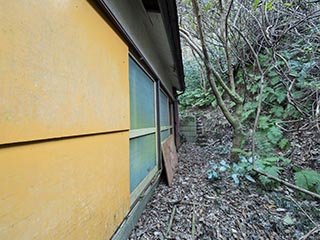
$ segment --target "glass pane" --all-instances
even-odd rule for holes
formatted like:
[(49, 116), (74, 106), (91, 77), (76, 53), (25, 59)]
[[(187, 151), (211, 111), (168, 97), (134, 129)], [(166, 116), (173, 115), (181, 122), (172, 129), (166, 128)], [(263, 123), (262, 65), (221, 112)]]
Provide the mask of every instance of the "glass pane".
[(169, 138), (170, 132), (169, 128), (168, 130), (161, 131), (161, 142), (164, 141), (168, 136)]
[(160, 90), (160, 125), (163, 126), (169, 126), (169, 113), (168, 100), (167, 96), (165, 96)]
[(148, 135), (136, 138), (130, 140), (130, 192), (134, 192), (133, 191), (149, 173), (156, 165), (156, 153), (155, 134)]
[(130, 129), (135, 129), (155, 127), (154, 91), (154, 83), (136, 63), (130, 58), (129, 61), (129, 68), (130, 90), (130, 125), (131, 123)]

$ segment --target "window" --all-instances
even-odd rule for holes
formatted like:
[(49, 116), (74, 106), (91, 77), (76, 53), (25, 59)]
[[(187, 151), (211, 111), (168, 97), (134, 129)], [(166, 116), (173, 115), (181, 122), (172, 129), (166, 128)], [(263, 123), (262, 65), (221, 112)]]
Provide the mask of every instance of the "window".
[(172, 126), (170, 122), (170, 116), (169, 103), (169, 99), (161, 90), (160, 92), (160, 117), (161, 135), (161, 142), (163, 142), (170, 134)]
[(129, 63), (130, 96), (130, 181), (131, 203), (133, 203), (151, 179), (156, 174), (158, 167), (157, 160), (156, 119), (155, 96), (155, 83), (140, 67), (131, 57)]

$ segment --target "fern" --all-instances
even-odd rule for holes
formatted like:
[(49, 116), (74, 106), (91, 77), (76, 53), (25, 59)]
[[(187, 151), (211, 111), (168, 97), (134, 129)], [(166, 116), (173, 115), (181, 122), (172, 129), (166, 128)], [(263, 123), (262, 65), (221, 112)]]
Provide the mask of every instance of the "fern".
[(290, 143), (288, 139), (284, 138), (278, 143), (278, 145), (281, 150), (285, 150), (289, 148), (290, 147)]
[(264, 171), (268, 174), (272, 176), (277, 178), (279, 177), (279, 173), (282, 168), (275, 166), (272, 166), (264, 168)]
[(274, 126), (270, 128), (267, 134), (267, 138), (274, 144), (277, 144), (281, 139), (283, 134), (281, 130), (278, 127)]
[[(280, 165), (285, 166), (289, 164), (290, 160), (286, 158), (280, 157), (269, 157), (265, 158), (261, 158), (256, 161), (257, 169), (262, 171), (274, 177), (278, 178), (280, 172), (283, 168), (276, 165)], [(261, 175), (260, 174), (259, 179), (260, 181), (264, 187), (270, 189), (276, 186), (277, 183), (275, 181), (271, 180), (265, 176)]]
[[(277, 178), (279, 177), (279, 173), (282, 169), (281, 167), (273, 166), (268, 166), (263, 168), (263, 172), (267, 173), (267, 174)], [(261, 175), (260, 174), (259, 179), (260, 181), (264, 187), (270, 189), (276, 186), (278, 183), (272, 180), (265, 176)]]
[(270, 111), (270, 113), (274, 114), (276, 117), (282, 117), (284, 111), (283, 107), (279, 106), (273, 106)]
[(297, 172), (296, 172), (294, 176), (295, 180), (295, 184), (298, 186), (317, 193), (320, 194), (320, 174), (317, 172), (313, 170), (302, 170)]

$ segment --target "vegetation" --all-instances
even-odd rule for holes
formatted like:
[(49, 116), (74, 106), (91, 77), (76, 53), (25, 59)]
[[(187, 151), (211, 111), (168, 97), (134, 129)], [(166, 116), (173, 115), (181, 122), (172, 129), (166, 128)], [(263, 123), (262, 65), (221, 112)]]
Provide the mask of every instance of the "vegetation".
[[(290, 160), (279, 157), (279, 151), (284, 151), (290, 148), (290, 142), (286, 135), (294, 131), (320, 131), (320, 94), (320, 6), (318, 1), (275, 0), (271, 1), (233, 0), (222, 1), (204, 0), (179, 0), (181, 36), (185, 47), (185, 72), (187, 83), (187, 92), (180, 97), (180, 102), (182, 109), (218, 106), (233, 129), (233, 143), (231, 156), (233, 173), (230, 175), (234, 180), (244, 178), (255, 177), (257, 173), (248, 168), (248, 162), (256, 168), (278, 179), (282, 170), (289, 164)], [(311, 191), (320, 193), (320, 174), (313, 170), (301, 169), (294, 172), (295, 184)], [(224, 171), (231, 166), (223, 164), (213, 164), (207, 175), (212, 179), (219, 178), (221, 169)], [(274, 181), (265, 176), (261, 175), (256, 178), (265, 187), (273, 185)]]

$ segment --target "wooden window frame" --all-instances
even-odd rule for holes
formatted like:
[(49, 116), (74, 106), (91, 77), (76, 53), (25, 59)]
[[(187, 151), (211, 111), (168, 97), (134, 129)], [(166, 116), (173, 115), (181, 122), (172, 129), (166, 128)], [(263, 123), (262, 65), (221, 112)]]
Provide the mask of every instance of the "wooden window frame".
[[(159, 104), (157, 98), (157, 83), (155, 80), (145, 69), (137, 60), (132, 54), (128, 54), (130, 55), (128, 57), (132, 59), (135, 64), (144, 72), (153, 83), (154, 89), (153, 87), (154, 99), (155, 123), (155, 127), (151, 128), (130, 129), (129, 132), (129, 141), (135, 138), (146, 136), (152, 134), (156, 135), (155, 136), (155, 150), (156, 162), (155, 166), (148, 174), (136, 187), (130, 194), (130, 203), (131, 207), (133, 207), (138, 199), (139, 199), (140, 194), (144, 191), (149, 184), (150, 181), (156, 176), (158, 171), (159, 171), (159, 158), (158, 137), (158, 133), (157, 129), (158, 123), (158, 118), (157, 105)], [(130, 80), (130, 75), (129, 77), (129, 82)]]

